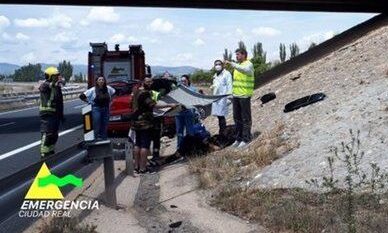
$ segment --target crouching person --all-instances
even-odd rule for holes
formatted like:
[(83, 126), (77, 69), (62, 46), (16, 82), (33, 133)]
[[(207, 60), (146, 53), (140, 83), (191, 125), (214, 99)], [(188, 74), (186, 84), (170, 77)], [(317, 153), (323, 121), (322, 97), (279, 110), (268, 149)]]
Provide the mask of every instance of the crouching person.
[(141, 173), (146, 173), (150, 170), (147, 167), (147, 158), (150, 154), (150, 148), (152, 137), (154, 133), (154, 122), (153, 109), (156, 108), (175, 107), (177, 104), (171, 104), (163, 105), (157, 104), (155, 100), (153, 100), (151, 87), (152, 83), (152, 78), (146, 77), (141, 87), (134, 92), (133, 106), (135, 111), (134, 118), (131, 125), (131, 129), (135, 131), (135, 142), (134, 155), (135, 163), (134, 167), (136, 172)]

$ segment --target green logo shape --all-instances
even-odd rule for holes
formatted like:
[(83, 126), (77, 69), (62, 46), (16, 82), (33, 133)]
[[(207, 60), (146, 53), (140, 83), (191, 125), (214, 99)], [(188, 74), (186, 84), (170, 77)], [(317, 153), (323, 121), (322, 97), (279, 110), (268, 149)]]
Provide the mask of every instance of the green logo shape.
[(83, 183), (83, 182), (82, 178), (79, 178), (75, 176), (70, 174), (65, 176), (65, 177), (60, 178), (55, 175), (52, 174), (45, 177), (41, 178), (38, 179), (38, 187), (43, 187), (53, 184), (59, 187), (62, 187), (68, 184), (71, 184), (76, 187), (82, 187)]

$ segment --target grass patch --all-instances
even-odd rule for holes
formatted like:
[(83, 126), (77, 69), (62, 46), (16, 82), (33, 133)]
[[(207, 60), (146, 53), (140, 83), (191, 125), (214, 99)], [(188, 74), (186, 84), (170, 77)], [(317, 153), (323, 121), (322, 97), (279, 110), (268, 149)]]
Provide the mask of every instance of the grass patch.
[(49, 222), (45, 222), (41, 228), (39, 230), (40, 233), (97, 233), (96, 228), (98, 227), (94, 225), (85, 224), (81, 224), (74, 218), (69, 218), (63, 217), (65, 218), (54, 218), (50, 221)]
[[(249, 149), (244, 151), (228, 149), (210, 154), (205, 157), (198, 157), (191, 160), (189, 166), (191, 172), (198, 174), (201, 188), (210, 189), (214, 192), (209, 204), (222, 210), (247, 220), (258, 222), (273, 232), (304, 232), (308, 233), (367, 232), (387, 232), (388, 226), (388, 192), (365, 192), (365, 188), (362, 184), (370, 184), (375, 190), (384, 183), (384, 179), (388, 177), (375, 165), (371, 164), (372, 170), (370, 178), (359, 169), (359, 165), (363, 156), (363, 152), (359, 151), (360, 146), (359, 133), (355, 134), (350, 131), (352, 141), (346, 144), (342, 143), (342, 149), (336, 149), (336, 158), (347, 165), (348, 173), (344, 180), (351, 184), (344, 187), (337, 186), (338, 178), (333, 176), (333, 169), (331, 165), (331, 176), (322, 178), (329, 189), (325, 192), (316, 193), (301, 189), (280, 189), (262, 190), (249, 188), (245, 185), (257, 171), (260, 168), (268, 165), (296, 147), (297, 145), (284, 139), (284, 125), (278, 124), (271, 131), (265, 132), (256, 140), (252, 142)], [(357, 187), (364, 187), (359, 192), (355, 191)], [(333, 164), (334, 160), (329, 158), (329, 164)], [(316, 181), (308, 181), (317, 184), (323, 183)], [(341, 157), (338, 152), (346, 154)]]
[[(313, 193), (298, 189), (251, 190), (246, 190), (239, 188), (232, 188), (228, 190), (226, 188), (212, 199), (211, 204), (222, 210), (247, 220), (255, 221), (259, 222), (268, 228), (276, 232), (334, 232), (347, 232), (346, 215), (345, 211), (347, 198), (344, 191), (333, 193)], [(376, 195), (368, 194), (360, 194), (356, 197), (359, 207), (355, 215), (357, 219), (356, 227), (358, 232), (385, 232), (388, 227), (388, 206), (387, 202), (388, 198), (387, 194)]]
[(283, 139), (284, 125), (279, 123), (272, 130), (262, 133), (257, 140), (253, 141), (247, 150), (241, 151), (230, 149), (214, 152), (205, 157), (197, 157), (190, 160), (189, 165), (190, 171), (199, 175), (200, 186), (203, 188), (213, 188), (220, 185), (228, 185), (231, 183), (235, 183), (250, 178), (253, 172), (262, 167), (270, 164), (285, 153), (290, 151), (293, 147), (287, 140)]

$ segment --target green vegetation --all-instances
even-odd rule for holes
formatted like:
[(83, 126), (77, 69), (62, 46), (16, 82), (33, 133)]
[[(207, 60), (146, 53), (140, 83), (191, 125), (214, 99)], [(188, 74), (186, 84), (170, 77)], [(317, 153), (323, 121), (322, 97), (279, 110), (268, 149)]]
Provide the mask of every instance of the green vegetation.
[[(250, 221), (258, 222), (272, 232), (296, 232), (317, 233), (328, 232), (332, 233), (343, 232), (385, 232), (388, 227), (388, 192), (384, 189), (388, 182), (388, 174), (384, 172), (375, 164), (371, 163), (369, 170), (365, 171), (359, 167), (364, 153), (360, 150), (361, 144), (358, 131), (356, 135), (351, 131), (351, 139), (349, 143), (342, 142), (339, 148), (332, 147), (333, 156), (328, 158), (329, 166), (329, 176), (323, 177), (321, 181), (317, 179), (313, 179), (306, 182), (318, 188), (319, 192), (312, 192), (301, 188), (283, 189), (259, 189), (248, 183), (260, 168), (270, 164), (277, 159), (297, 146), (297, 144), (280, 139), (284, 129), (282, 124), (278, 124), (275, 128), (260, 135), (245, 152), (230, 150), (217, 151), (204, 157), (196, 157), (190, 161), (189, 166), (191, 171), (199, 176), (199, 184), (201, 188), (212, 190), (213, 194), (210, 203), (217, 208)], [(336, 176), (333, 166), (338, 160), (346, 167), (346, 175), (342, 180)]]
[(293, 43), (289, 46), (290, 50), (290, 59), (292, 59), (292, 58), (297, 56), (298, 54), (299, 56), (299, 48), (297, 44), (295, 43)]
[(28, 64), (28, 65), (20, 67), (20, 68), (14, 71), (16, 72), (12, 75), (9, 76), (15, 81), (20, 82), (36, 82), (44, 77), (44, 74), (42, 70), (42, 66), (39, 64)]
[(308, 50), (309, 50), (317, 45), (315, 42), (312, 42), (309, 47)]
[(58, 69), (64, 79), (68, 82), (73, 74), (73, 67), (69, 61), (64, 60), (64, 61), (58, 64)]
[[(329, 165), (330, 175), (322, 177), (322, 182), (319, 182), (318, 179), (312, 179), (306, 182), (316, 187), (327, 189), (329, 193), (342, 193), (345, 199), (343, 211), (344, 213), (344, 220), (347, 226), (347, 232), (349, 233), (364, 232), (357, 230), (357, 220), (358, 202), (357, 197), (360, 192), (366, 192), (369, 196), (370, 201), (378, 203), (381, 197), (381, 193), (388, 182), (388, 173), (382, 172), (379, 166), (375, 163), (370, 163), (370, 171), (366, 172), (360, 166), (365, 153), (360, 150), (361, 144), (359, 137), (360, 131), (355, 134), (350, 130), (351, 141), (348, 143), (342, 142), (340, 148), (334, 147), (330, 150), (334, 153), (334, 156), (326, 157)], [(340, 187), (340, 180), (334, 176), (334, 163), (337, 161), (341, 162), (346, 168), (346, 176), (341, 182), (345, 184), (345, 188)]]
[(286, 58), (286, 48), (285, 44), (280, 43), (279, 48), (279, 52), (280, 62), (283, 62), (281, 63), (285, 62)]
[[(23, 66), (16, 70), (15, 70), (14, 74), (7, 76), (7, 78), (10, 78), (17, 82), (36, 82), (40, 80), (44, 79), (44, 71), (43, 73), (41, 64), (30, 64)], [(70, 81), (69, 80), (72, 75), (73, 71), (73, 66), (69, 63), (71, 62), (64, 61), (60, 63), (59, 62), (58, 69), (59, 71), (65, 79), (66, 81)], [(0, 79), (6, 78), (5, 77), (5, 76), (1, 76)]]
[(83, 74), (81, 72), (77, 75), (76, 73), (74, 76), (74, 81), (80, 83), (85, 82), (85, 78)]
[[(251, 61), (253, 63), (255, 71), (255, 77), (258, 77), (264, 72), (271, 68), (271, 63), (266, 61), (266, 53), (263, 49), (262, 43), (258, 41), (254, 46), (252, 50)], [(204, 83), (208, 84), (212, 82), (212, 78), (214, 74), (213, 66), (209, 71), (202, 70), (198, 70), (191, 75), (191, 79), (193, 83), (199, 83), (204, 84)], [(223, 56), (223, 60), (228, 60), (233, 61), (233, 53), (229, 50), (225, 48)], [(242, 48), (246, 49), (246, 44), (242, 41), (238, 41), (238, 48)], [(233, 74), (233, 68), (228, 64), (225, 68)]]

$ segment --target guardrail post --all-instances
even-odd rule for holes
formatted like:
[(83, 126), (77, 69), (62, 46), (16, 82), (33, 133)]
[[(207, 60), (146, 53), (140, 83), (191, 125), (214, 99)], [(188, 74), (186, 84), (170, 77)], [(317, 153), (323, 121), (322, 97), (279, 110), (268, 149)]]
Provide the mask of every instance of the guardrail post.
[(133, 157), (133, 143), (132, 143), (128, 141), (125, 144), (125, 152), (126, 170), (126, 174), (129, 175), (133, 176), (134, 174)]
[(113, 156), (109, 156), (104, 158), (104, 171), (105, 191), (105, 195), (106, 201), (109, 206), (113, 208), (117, 208), (117, 204), (116, 191), (114, 183), (114, 161)]
[(115, 180), (114, 167), (114, 161), (112, 147), (110, 140), (103, 140), (105, 141), (100, 141), (86, 142), (89, 160), (103, 160), (104, 166), (104, 172), (105, 194), (105, 201), (107, 205), (112, 208), (117, 208), (117, 203), (116, 192), (114, 178)]

